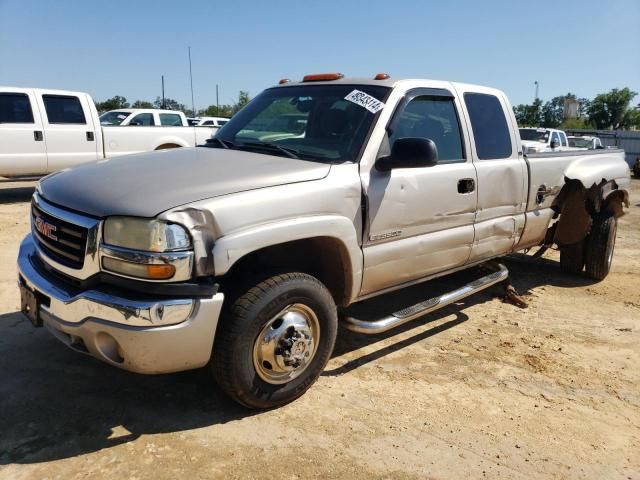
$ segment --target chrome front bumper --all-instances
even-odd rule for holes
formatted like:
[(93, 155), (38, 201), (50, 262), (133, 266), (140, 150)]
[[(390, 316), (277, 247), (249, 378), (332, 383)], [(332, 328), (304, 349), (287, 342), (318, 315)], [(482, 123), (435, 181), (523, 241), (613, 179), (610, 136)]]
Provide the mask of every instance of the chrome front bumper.
[(139, 373), (166, 373), (202, 367), (209, 361), (224, 296), (221, 292), (206, 299), (145, 297), (128, 298), (97, 289), (93, 290), (80, 290), (47, 271), (41, 264), (32, 236), (28, 235), (21, 244), (18, 258), (19, 280), (23, 287), (34, 293), (38, 301), (38, 316), (46, 327), (61, 341), (74, 350), (91, 355), (114, 366)]

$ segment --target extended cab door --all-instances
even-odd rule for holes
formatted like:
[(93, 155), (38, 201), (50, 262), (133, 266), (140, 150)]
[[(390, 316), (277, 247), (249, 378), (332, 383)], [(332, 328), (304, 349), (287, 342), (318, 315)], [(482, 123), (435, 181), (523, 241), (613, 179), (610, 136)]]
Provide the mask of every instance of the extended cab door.
[(0, 89), (0, 176), (14, 176), (34, 174), (44, 174), (47, 170), (47, 161), (46, 144), (44, 136), (42, 123), (33, 91), (25, 89)]
[(478, 201), (475, 219), (475, 234), (469, 263), (503, 254), (512, 250), (517, 240), (523, 231), (527, 197), (527, 175), (526, 164), (522, 155), (518, 150), (518, 143), (515, 135), (517, 128), (510, 126), (509, 117), (504, 113), (510, 111), (509, 103), (502, 93), (480, 87), (459, 87), (458, 91), (463, 98), (468, 126), (472, 141), (471, 153), (477, 174), (477, 187)]
[(91, 112), (88, 96), (39, 90), (37, 95), (45, 126), (45, 136), (47, 145), (48, 161), (47, 172), (53, 172), (65, 168), (97, 160), (99, 151), (97, 138), (101, 132), (96, 130)]
[(468, 153), (468, 143), (463, 132), (459, 101), (448, 88), (419, 88), (408, 91), (391, 118), (378, 157), (389, 153), (397, 139), (411, 137), (429, 138), (434, 141), (438, 150), (438, 162), (435, 166), (414, 168), (397, 168), (387, 172), (380, 172), (373, 166), (364, 182), (366, 191), (368, 222), (363, 241), (364, 266), (362, 295), (416, 280), (435, 273), (463, 265), (468, 260), (474, 236), (473, 225), (477, 201), (475, 169)]

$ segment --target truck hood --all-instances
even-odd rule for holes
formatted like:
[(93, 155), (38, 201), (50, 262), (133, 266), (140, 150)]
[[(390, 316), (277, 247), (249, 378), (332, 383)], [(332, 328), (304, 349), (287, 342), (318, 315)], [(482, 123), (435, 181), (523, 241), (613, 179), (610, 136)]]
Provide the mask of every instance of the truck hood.
[(266, 187), (322, 179), (329, 173), (330, 166), (326, 164), (250, 152), (215, 148), (198, 147), (158, 151), (109, 159), (52, 174), (41, 181), (39, 189), (42, 196), (52, 203), (97, 217), (119, 215), (153, 217), (166, 210), (185, 204), (213, 197)]

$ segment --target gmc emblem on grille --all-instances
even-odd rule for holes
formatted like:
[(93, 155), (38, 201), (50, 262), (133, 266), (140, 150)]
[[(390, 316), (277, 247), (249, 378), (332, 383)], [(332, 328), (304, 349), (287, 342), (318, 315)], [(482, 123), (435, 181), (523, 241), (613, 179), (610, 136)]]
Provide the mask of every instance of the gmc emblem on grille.
[(57, 241), (57, 237), (54, 233), (58, 228), (54, 225), (45, 221), (40, 217), (36, 216), (34, 224), (37, 231), (44, 236), (50, 239)]

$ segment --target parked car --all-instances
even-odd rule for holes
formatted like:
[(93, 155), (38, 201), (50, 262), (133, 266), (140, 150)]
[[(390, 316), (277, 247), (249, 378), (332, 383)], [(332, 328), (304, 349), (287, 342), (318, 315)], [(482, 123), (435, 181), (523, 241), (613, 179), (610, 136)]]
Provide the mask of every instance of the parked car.
[[(339, 74), (323, 74), (266, 89), (244, 108), (203, 147), (142, 154), (134, 162), (116, 158), (44, 177), (32, 199), (31, 233), (21, 243), (18, 260), (22, 310), (37, 327), (45, 324), (58, 339), (79, 352), (88, 353), (113, 366), (140, 373), (164, 373), (209, 366), (222, 389), (237, 402), (252, 408), (274, 408), (298, 398), (315, 382), (331, 356), (340, 320), (348, 330), (377, 335), (507, 279), (508, 270), (494, 259), (532, 247), (559, 245), (561, 270), (602, 280), (611, 268), (617, 223), (631, 181), (623, 150), (581, 151), (524, 155), (512, 108), (504, 92), (491, 88), (433, 80), (397, 80), (381, 74), (372, 79), (348, 79)], [(477, 279), (454, 290), (377, 318), (361, 318), (352, 307), (385, 293), (479, 265), (488, 268)], [(265, 142), (255, 125), (279, 125), (279, 139)], [(287, 120), (296, 112), (306, 119), (302, 136), (299, 122)]]
[(569, 147), (572, 147), (582, 149), (603, 149), (604, 147), (599, 137), (591, 136), (568, 136)]
[(555, 151), (563, 151), (572, 149), (569, 145), (567, 136), (564, 131), (555, 129), (539, 128), (520, 128), (519, 131), (522, 145), (526, 147), (528, 151), (533, 153)]
[(99, 118), (93, 100), (87, 93), (66, 91), (11, 87), (0, 87), (0, 176), (9, 177), (29, 175), (41, 175), (77, 165), (115, 156), (169, 148), (194, 146), (203, 143), (216, 132), (213, 128), (195, 128), (187, 126), (186, 118), (182, 112), (168, 111), (125, 109), (105, 113)]
[(229, 118), (219, 117), (208, 117), (192, 117), (188, 118), (189, 125), (193, 126), (220, 127), (227, 123), (229, 120)]

